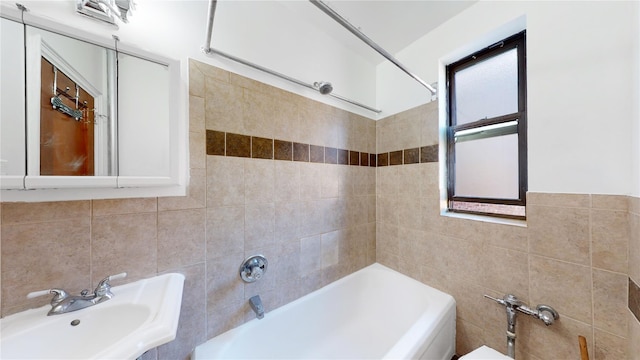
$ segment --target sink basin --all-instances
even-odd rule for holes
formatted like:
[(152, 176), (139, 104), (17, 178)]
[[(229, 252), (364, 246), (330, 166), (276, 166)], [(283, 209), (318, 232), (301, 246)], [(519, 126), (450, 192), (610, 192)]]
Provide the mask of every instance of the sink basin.
[(0, 319), (0, 359), (135, 359), (148, 350), (173, 340), (175, 337), (179, 318), (184, 280), (184, 275), (172, 273), (141, 280), (112, 288), (113, 298), (105, 302), (80, 310), (59, 315), (47, 316), (50, 306), (29, 310)]

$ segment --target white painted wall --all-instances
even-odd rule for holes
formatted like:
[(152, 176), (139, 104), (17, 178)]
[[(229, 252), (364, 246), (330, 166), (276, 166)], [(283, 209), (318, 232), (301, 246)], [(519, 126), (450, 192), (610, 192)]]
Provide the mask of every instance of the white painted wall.
[[(540, 2), (536, 1), (506, 2), (481, 1), (394, 55), (427, 82), (442, 81), (442, 63), (452, 61), (470, 51), (476, 50), (526, 26), (528, 34), (529, 164), (529, 191), (551, 192), (625, 194), (640, 195), (640, 133), (638, 99), (640, 77), (638, 69), (638, 2)], [(213, 46), (219, 49), (304, 81), (327, 80), (333, 82), (336, 93), (384, 110), (381, 118), (430, 101), (429, 92), (388, 62), (375, 66), (329, 37), (318, 24), (299, 18), (295, 6), (313, 6), (306, 2), (250, 1), (221, 1), (218, 5), (214, 26)], [(104, 35), (117, 34), (122, 41), (168, 57), (184, 60), (190, 57), (269, 84), (373, 118), (374, 114), (227, 60), (205, 56), (199, 49), (204, 44), (207, 0), (162, 1), (138, 0), (138, 9), (129, 24), (121, 25), (119, 30), (75, 14), (72, 1), (28, 1), (22, 1), (34, 12), (74, 26), (85, 31)], [(1, 0), (3, 6), (11, 6), (13, 1)]]
[[(308, 83), (323, 80), (333, 82), (334, 93), (371, 106), (375, 106), (376, 87), (375, 66), (351, 49), (340, 44), (320, 29), (319, 24), (308, 21), (295, 11), (297, 6), (314, 6), (306, 1), (298, 2), (268, 1), (220, 1), (217, 6), (212, 43), (214, 48)], [(219, 57), (211, 57), (202, 53), (200, 49), (204, 45), (208, 5), (208, 0), (136, 0), (137, 7), (128, 24), (120, 25), (119, 29), (107, 24), (100, 23), (75, 13), (74, 8), (75, 0), (58, 1), (27, 0), (21, 1), (34, 15), (45, 16), (87, 32), (107, 36), (118, 34), (122, 43), (134, 44), (144, 50), (178, 60), (195, 59), (257, 80), (290, 91), (372, 118), (376, 117), (375, 113), (320, 94), (314, 91)], [(3, 6), (13, 6), (13, 0), (0, 0)], [(324, 15), (330, 26), (338, 26)], [(187, 78), (186, 66), (182, 73)]]
[[(640, 192), (638, 182), (638, 66), (638, 2), (503, 2), (481, 1), (401, 51), (397, 57), (426, 81), (443, 80), (443, 65), (490, 44), (526, 25), (527, 33), (529, 175), (529, 190), (543, 192), (626, 194), (636, 195)], [(429, 93), (385, 62), (378, 67), (378, 107), (386, 110), (385, 116), (425, 103)]]
[(0, 117), (3, 121), (0, 121), (0, 175), (13, 175), (20, 176), (26, 173), (25, 135), (24, 119), (25, 113), (24, 86), (25, 82), (24, 63), (24, 53), (23, 49), (24, 39), (21, 24), (1, 18), (0, 27), (0, 40), (1, 52), (14, 55), (0, 58)]

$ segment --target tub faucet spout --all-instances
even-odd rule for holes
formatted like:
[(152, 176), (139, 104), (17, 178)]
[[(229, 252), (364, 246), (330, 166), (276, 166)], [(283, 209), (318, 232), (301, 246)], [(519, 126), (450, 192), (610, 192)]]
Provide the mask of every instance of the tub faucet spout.
[(257, 319), (262, 319), (264, 316), (264, 308), (261, 299), (259, 295), (255, 295), (249, 299), (250, 305), (252, 309), (256, 314)]

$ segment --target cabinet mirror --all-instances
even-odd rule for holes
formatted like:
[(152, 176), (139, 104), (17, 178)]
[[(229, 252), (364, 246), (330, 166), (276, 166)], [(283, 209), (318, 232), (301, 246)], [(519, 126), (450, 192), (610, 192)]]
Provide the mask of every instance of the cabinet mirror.
[[(22, 18), (2, 17), (0, 74), (2, 81), (0, 131), (0, 183), (4, 200), (22, 200), (25, 189), (135, 188), (178, 186), (177, 195), (184, 193), (186, 158), (186, 142), (179, 63), (120, 42), (116, 37), (89, 39), (75, 37), (73, 30), (62, 26), (40, 26), (36, 20), (26, 21)], [(79, 198), (130, 197), (103, 193), (97, 197), (87, 192)], [(162, 194), (176, 194), (172, 189)]]

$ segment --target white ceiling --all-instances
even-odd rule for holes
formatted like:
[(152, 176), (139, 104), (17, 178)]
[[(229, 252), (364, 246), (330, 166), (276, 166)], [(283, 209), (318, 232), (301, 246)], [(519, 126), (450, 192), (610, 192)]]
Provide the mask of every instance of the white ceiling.
[[(464, 1), (460, 0), (362, 0), (325, 0), (324, 2), (368, 37), (393, 55), (424, 35), (475, 3), (477, 0)], [(374, 64), (378, 64), (386, 60), (385, 59), (328, 16), (307, 1), (284, 1), (284, 5), (292, 8), (303, 18), (334, 38), (354, 50)]]

